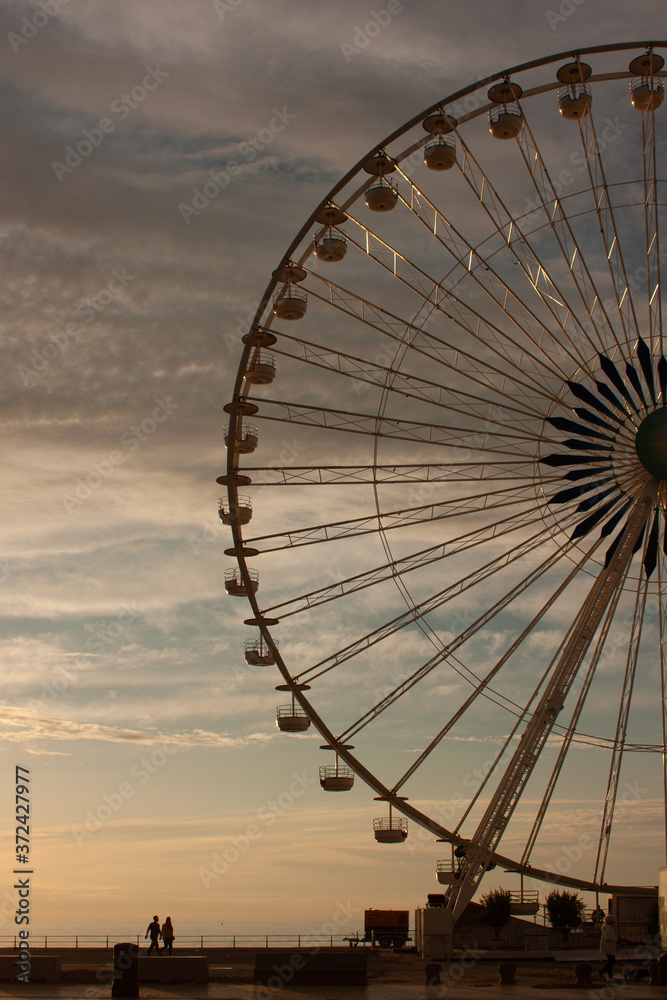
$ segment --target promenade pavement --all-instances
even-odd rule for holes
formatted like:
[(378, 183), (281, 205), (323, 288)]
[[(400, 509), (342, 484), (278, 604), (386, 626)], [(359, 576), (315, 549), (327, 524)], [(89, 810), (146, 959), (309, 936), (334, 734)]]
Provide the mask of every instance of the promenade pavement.
[[(425, 971), (422, 960), (409, 965), (399, 959), (394, 969), (385, 963), (376, 966), (372, 973), (377, 977), (365, 986), (320, 985), (314, 986), (295, 986), (288, 983), (277, 989), (252, 984), (252, 961), (246, 956), (240, 962), (214, 958), (210, 966), (213, 982), (206, 984), (183, 983), (165, 984), (154, 982), (139, 984), (139, 1000), (497, 1000), (593, 1000), (667, 1000), (667, 988), (620, 980), (613, 984), (596, 983), (592, 988), (575, 987), (574, 964), (578, 961), (590, 961), (594, 968), (599, 967), (600, 955), (596, 953), (579, 952), (575, 954), (549, 955), (550, 961), (521, 961), (517, 955), (516, 984), (500, 986), (498, 982), (498, 956), (505, 960), (513, 955), (492, 956), (464, 970), (456, 963), (442, 963), (442, 986), (426, 986), (422, 979)], [(69, 962), (64, 967), (70, 980), (86, 978), (87, 982), (32, 983), (0, 982), (0, 998), (34, 998), (38, 1000), (94, 1000), (111, 997), (111, 984), (95, 982), (95, 974), (100, 965), (91, 962), (89, 956), (83, 961)]]
[[(446, 995), (434, 988), (420, 987), (409, 984), (377, 984), (364, 987), (317, 987), (285, 988), (281, 991), (266, 990), (250, 985), (210, 984), (206, 986), (181, 985), (162, 988), (141, 986), (140, 993), (141, 1000), (268, 1000), (274, 997), (284, 1000), (387, 1000), (437, 1000), (444, 996), (451, 1000), (494, 1000), (501, 997), (507, 1000), (570, 1000), (582, 996), (592, 1000), (605, 1000), (617, 997), (627, 1000), (641, 1000), (664, 999), (667, 994), (665, 988), (620, 984), (617, 988), (597, 987), (592, 990), (567, 988), (555, 989), (521, 986), (473, 987), (464, 984), (447, 988)], [(88, 987), (63, 984), (52, 986), (35, 984), (16, 990), (0, 990), (0, 997), (22, 997), (43, 1000), (87, 1000), (93, 996)], [(96, 995), (100, 997), (110, 997), (109, 989)]]
[[(206, 985), (183, 984), (164, 986), (153, 984), (140, 986), (139, 995), (142, 1000), (275, 1000), (377, 1000), (481, 1000), (550, 1000), (650, 1000), (667, 997), (667, 988), (625, 983), (585, 989), (576, 988), (563, 982), (563, 988), (525, 985), (504, 986), (494, 985), (478, 986), (465, 982), (445, 987), (432, 987), (403, 983), (379, 983), (366, 986), (332, 986), (286, 987), (278, 991), (248, 984), (213, 983)], [(88, 985), (63, 984), (36, 984), (4, 986), (0, 990), (0, 997), (38, 998), (42, 1000), (89, 1000), (110, 997), (110, 987), (99, 988)]]

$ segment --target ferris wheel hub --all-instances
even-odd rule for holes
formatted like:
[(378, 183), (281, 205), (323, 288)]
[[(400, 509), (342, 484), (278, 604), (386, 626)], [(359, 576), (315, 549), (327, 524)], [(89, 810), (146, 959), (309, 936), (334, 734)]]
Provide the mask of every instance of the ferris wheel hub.
[(660, 407), (645, 418), (638, 429), (635, 440), (635, 446), (638, 458), (645, 469), (659, 480), (663, 481), (667, 480), (667, 407)]

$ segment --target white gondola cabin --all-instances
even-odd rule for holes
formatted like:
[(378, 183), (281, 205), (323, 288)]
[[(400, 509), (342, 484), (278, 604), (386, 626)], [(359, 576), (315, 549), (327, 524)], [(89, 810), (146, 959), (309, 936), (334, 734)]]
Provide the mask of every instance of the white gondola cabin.
[(247, 663), (252, 666), (268, 666), (276, 664), (275, 657), (271, 648), (260, 638), (245, 640), (244, 647), (244, 656)]
[(244, 375), (246, 381), (253, 385), (266, 385), (270, 384), (274, 381), (276, 373), (276, 360), (275, 356), (264, 353), (258, 348), (250, 359)]
[(634, 58), (629, 65), (629, 71), (637, 77), (631, 81), (630, 88), (631, 100), (633, 107), (641, 112), (653, 111), (660, 107), (664, 98), (664, 80), (656, 76), (664, 67), (664, 57), (652, 51), (648, 51), (642, 55)]
[(235, 451), (240, 454), (248, 454), (254, 452), (258, 443), (258, 430), (256, 425), (244, 421), (237, 424), (236, 434), (232, 440), (228, 425), (225, 429), (224, 436), (224, 443), (227, 448), (233, 447)]
[(539, 894), (537, 890), (522, 890), (520, 892), (512, 891), (510, 894), (510, 911), (512, 915), (520, 916), (524, 915), (529, 916), (536, 915), (539, 911)]
[(402, 843), (407, 839), (408, 833), (408, 824), (406, 819), (401, 818), (390, 817), (384, 817), (373, 819), (373, 828), (375, 840), (379, 843), (391, 844), (396, 843)]
[(661, 79), (655, 79), (651, 80), (644, 78), (639, 78), (632, 81), (630, 86), (631, 100), (633, 107), (641, 112), (646, 112), (658, 109), (664, 101), (664, 81)]
[(305, 292), (291, 284), (288, 284), (279, 292), (274, 296), (273, 305), (273, 311), (278, 318), (283, 320), (294, 321), (303, 318), (307, 309), (307, 296)]
[(367, 207), (372, 211), (380, 213), (392, 210), (396, 205), (398, 201), (398, 194), (392, 183), (381, 178), (381, 180), (367, 189), (364, 196)]
[(589, 114), (592, 104), (592, 97), (590, 89), (586, 84), (586, 80), (591, 76), (591, 67), (587, 64), (578, 61), (566, 64), (557, 71), (557, 79), (566, 85), (558, 90), (558, 105), (560, 113), (565, 119), (572, 120), (580, 119)]
[(386, 175), (395, 171), (396, 167), (395, 161), (382, 150), (377, 150), (374, 155), (368, 158), (364, 164), (364, 171), (378, 177), (378, 181), (366, 190), (364, 196), (367, 207), (371, 210), (377, 212), (386, 212), (392, 210), (398, 202), (398, 192), (392, 183), (386, 179)]
[(293, 701), (292, 704), (278, 707), (276, 720), (278, 728), (283, 732), (293, 733), (306, 731), (310, 725), (310, 720), (302, 708)]
[(559, 89), (558, 96), (558, 104), (560, 113), (565, 119), (572, 120), (576, 120), (582, 118), (587, 115), (590, 111), (592, 103), (592, 97), (590, 89), (586, 84), (577, 84)]
[(495, 109), (489, 112), (489, 129), (492, 135), (497, 139), (506, 140), (515, 138), (520, 134), (523, 123), (523, 119), (520, 111), (504, 108), (500, 109)]
[(436, 171), (442, 171), (450, 169), (456, 164), (456, 147), (454, 141), (440, 137), (427, 143), (424, 149), (424, 162), (429, 169)]
[(347, 241), (343, 235), (331, 229), (329, 229), (326, 233), (315, 240), (314, 247), (314, 252), (318, 260), (325, 262), (339, 262), (345, 257), (347, 249)]
[[(239, 568), (230, 568), (225, 571), (225, 589), (230, 596), (234, 596), (243, 597), (247, 596), (247, 590), (242, 578), (241, 573)], [(257, 592), (259, 584), (259, 573), (255, 570), (249, 570), (250, 584), (253, 593)]]
[(450, 885), (455, 884), (459, 876), (457, 863), (453, 860), (438, 860), (436, 863), (436, 876), (439, 883), (445, 885)]
[(337, 764), (321, 766), (319, 770), (319, 778), (322, 789), (326, 791), (345, 791), (349, 790), (353, 787), (354, 779), (354, 772), (346, 765), (341, 764), (337, 762)]
[(249, 497), (238, 495), (236, 504), (230, 503), (229, 498), (223, 497), (218, 500), (218, 513), (222, 522), (227, 525), (245, 525), (249, 523), (252, 517), (252, 502)]
[(501, 140), (508, 140), (517, 137), (521, 132), (523, 125), (523, 117), (518, 102), (523, 92), (521, 87), (507, 78), (491, 86), (488, 92), (488, 99), (497, 106), (489, 111), (489, 130), (494, 137)]

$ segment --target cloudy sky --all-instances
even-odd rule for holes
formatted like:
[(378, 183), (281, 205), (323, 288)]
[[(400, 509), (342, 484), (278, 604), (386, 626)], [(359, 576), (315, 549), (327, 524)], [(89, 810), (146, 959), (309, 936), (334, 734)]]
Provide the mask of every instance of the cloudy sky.
[[(238, 0), (0, 0), (0, 80), (3, 118), (0, 253), (3, 268), (2, 365), (3, 470), (1, 587), (3, 828), (6, 890), (12, 885), (14, 766), (30, 768), (35, 924), (59, 919), (144, 921), (154, 911), (189, 921), (292, 919), (308, 924), (329, 919), (342, 898), (358, 908), (419, 906), (437, 886), (432, 869), (443, 848), (416, 833), (404, 850), (375, 844), (370, 821), (383, 811), (360, 782), (345, 796), (324, 796), (317, 781), (321, 737), (281, 735), (275, 725), (277, 671), (250, 670), (243, 660), (247, 607), (224, 593), (229, 531), (219, 524), (215, 478), (225, 471), (223, 404), (231, 397), (242, 341), (273, 271), (305, 220), (342, 175), (395, 128), (458, 89), (515, 64), (574, 48), (660, 36), (660, 0), (641, 0), (631, 8), (617, 0), (503, 0), (403, 0), (399, 3)], [(455, 749), (457, 780), (449, 785), (434, 765), (416, 788), (421, 803), (446, 802), (488, 755), (482, 721), (470, 736), (470, 757)], [(309, 557), (290, 564), (299, 584), (283, 578), (285, 599), (317, 577), (321, 586), (365, 567), (362, 546), (341, 569), (341, 550)], [(404, 676), (405, 661), (420, 655), (408, 634), (373, 664), (375, 686), (387, 691)], [(564, 793), (552, 813), (551, 859), (560, 857), (562, 828), (588, 824), (579, 800)], [(332, 491), (296, 503), (294, 525), (336, 520), (342, 503)], [(271, 438), (287, 466), (310, 440), (286, 426)], [(292, 639), (297, 663), (317, 663), (321, 638), (314, 626)], [(329, 688), (331, 720), (345, 716), (345, 671)], [(278, 398), (313, 399), (289, 367)], [(661, 835), (653, 829), (648, 862), (637, 879), (653, 883)], [(392, 743), (381, 729), (366, 758), (375, 767)], [(278, 557), (268, 564), (274, 605), (282, 599)], [(337, 631), (328, 648), (343, 640), (333, 611), (317, 627)], [(370, 599), (360, 598), (349, 635), (370, 610)], [(266, 499), (264, 531), (277, 531)], [(387, 607), (400, 614), (400, 601), (386, 592)], [(3, 909), (3, 934), (14, 925)], [(428, 699), (414, 710), (433, 711)]]

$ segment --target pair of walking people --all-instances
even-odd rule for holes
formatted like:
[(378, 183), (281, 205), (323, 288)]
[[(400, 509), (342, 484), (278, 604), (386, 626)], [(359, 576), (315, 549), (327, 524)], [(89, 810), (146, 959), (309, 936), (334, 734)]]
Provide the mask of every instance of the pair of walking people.
[(154, 915), (152, 922), (148, 925), (145, 938), (150, 937), (150, 946), (148, 952), (149, 957), (155, 948), (158, 955), (160, 955), (159, 939), (162, 938), (164, 949), (171, 956), (174, 937), (175, 937), (171, 920), (172, 919), (168, 916), (161, 928), (158, 916)]

